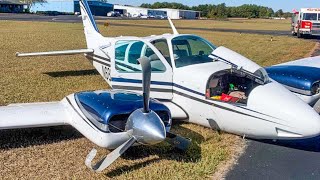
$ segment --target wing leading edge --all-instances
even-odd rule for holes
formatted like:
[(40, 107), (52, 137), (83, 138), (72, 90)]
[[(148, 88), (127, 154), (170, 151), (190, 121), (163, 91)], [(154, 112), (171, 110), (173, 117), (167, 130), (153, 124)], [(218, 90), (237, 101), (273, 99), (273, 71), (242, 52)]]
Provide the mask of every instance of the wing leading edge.
[(19, 128), (40, 127), (55, 126), (68, 124), (69, 117), (67, 113), (64, 105), (60, 102), (50, 102), (46, 103), (36, 103), (16, 104), (12, 104), (5, 106), (0, 107), (0, 129), (12, 129)]

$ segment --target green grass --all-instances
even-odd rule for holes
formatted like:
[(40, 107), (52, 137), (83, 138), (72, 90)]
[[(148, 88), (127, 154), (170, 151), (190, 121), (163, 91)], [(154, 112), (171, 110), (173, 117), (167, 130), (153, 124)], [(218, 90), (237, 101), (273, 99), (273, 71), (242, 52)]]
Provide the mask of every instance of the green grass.
[[(227, 134), (219, 134), (213, 130), (190, 124), (177, 124), (172, 130), (177, 133), (193, 139), (192, 147), (185, 153), (180, 154), (164, 143), (156, 146), (148, 147), (139, 146), (132, 148), (109, 168), (100, 174), (93, 173), (84, 166), (84, 159), (91, 148), (96, 146), (76, 132), (71, 129), (52, 128), (25, 130), (9, 130), (0, 132), (0, 160), (3, 168), (0, 168), (0, 177), (10, 179), (24, 178), (29, 179), (72, 179), (179, 179), (209, 179), (216, 170), (236, 153), (236, 149), (244, 148), (240, 137)], [(109, 88), (99, 75), (94, 72), (90, 63), (82, 55), (58, 57), (16, 58), (15, 51), (27, 52), (85, 48), (85, 44), (82, 25), (77, 23), (73, 24), (37, 22), (22, 22), (0, 21), (0, 68), (0, 105), (5, 105), (11, 103), (23, 102), (56, 101), (76, 91), (101, 89)], [(181, 30), (180, 33), (193, 33), (204, 37), (217, 45), (223, 45), (241, 53), (262, 65), (269, 65), (303, 57), (316, 43), (289, 37), (274, 37), (274, 41), (270, 42), (270, 36), (231, 33)], [(153, 28), (109, 26), (106, 30), (101, 24), (100, 29), (104, 35), (113, 36), (126, 35), (141, 36), (168, 33), (171, 29), (157, 29)], [(180, 26), (196, 26), (198, 21), (186, 21)], [(100, 156), (110, 151), (98, 148)], [(153, 25), (158, 24), (158, 21), (145, 21)], [(200, 25), (204, 21), (199, 21)]]
[[(175, 25), (178, 29), (182, 27), (186, 28), (187, 27), (194, 27), (208, 29), (238, 29), (245, 30), (243, 29), (252, 30), (265, 30), (286, 31), (291, 32), (290, 28), (291, 24), (290, 20), (282, 20), (262, 19), (230, 19), (226, 20), (173, 20)], [(143, 25), (164, 26), (168, 26), (168, 22), (165, 20), (109, 20), (105, 21), (100, 19), (99, 22), (108, 22), (116, 24), (121, 24), (136, 25), (134, 24)]]

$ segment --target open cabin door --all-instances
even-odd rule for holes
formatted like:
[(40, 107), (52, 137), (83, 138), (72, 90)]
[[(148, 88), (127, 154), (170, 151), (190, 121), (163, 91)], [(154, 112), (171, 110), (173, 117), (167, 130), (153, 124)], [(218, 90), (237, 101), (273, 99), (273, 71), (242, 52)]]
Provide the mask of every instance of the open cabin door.
[(144, 56), (148, 58), (151, 62), (152, 73), (151, 78), (151, 92), (150, 96), (154, 98), (166, 100), (171, 100), (173, 96), (172, 89), (173, 89), (172, 78), (172, 68), (160, 52), (149, 42), (137, 39), (131, 40), (120, 40), (115, 43), (115, 59), (112, 63), (111, 78), (111, 84), (113, 89), (119, 89), (128, 90), (140, 93), (142, 93), (142, 74), (141, 67), (138, 63), (137, 59)]

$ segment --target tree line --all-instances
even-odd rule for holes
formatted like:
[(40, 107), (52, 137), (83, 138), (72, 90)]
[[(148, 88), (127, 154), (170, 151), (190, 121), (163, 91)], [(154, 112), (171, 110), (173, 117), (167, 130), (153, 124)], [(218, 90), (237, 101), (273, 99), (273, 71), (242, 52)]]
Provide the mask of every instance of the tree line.
[(225, 3), (217, 4), (218, 5), (210, 4), (205, 4), (191, 7), (180, 3), (171, 2), (156, 2), (152, 4), (148, 3), (144, 3), (139, 6), (141, 7), (155, 9), (161, 8), (165, 8), (180, 9), (200, 11), (202, 17), (213, 18), (226, 18), (230, 17), (249, 18), (263, 18), (278, 17), (282, 17), (286, 18), (291, 17), (292, 14), (289, 12), (285, 12), (281, 9), (275, 12), (273, 9), (268, 7), (251, 4), (245, 4), (240, 6), (234, 7), (228, 7)]

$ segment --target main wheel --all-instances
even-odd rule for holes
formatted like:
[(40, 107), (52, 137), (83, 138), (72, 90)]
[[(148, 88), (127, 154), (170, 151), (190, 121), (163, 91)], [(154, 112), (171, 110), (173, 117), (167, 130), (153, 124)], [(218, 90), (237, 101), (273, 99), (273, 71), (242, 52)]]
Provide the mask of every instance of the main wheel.
[(293, 31), (292, 32), (292, 36), (297, 36), (297, 33)]
[(314, 110), (319, 114), (320, 114), (320, 98), (315, 104), (313, 107)]
[(303, 34), (301, 34), (299, 28), (297, 32), (297, 37), (299, 38), (303, 38)]

